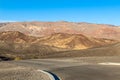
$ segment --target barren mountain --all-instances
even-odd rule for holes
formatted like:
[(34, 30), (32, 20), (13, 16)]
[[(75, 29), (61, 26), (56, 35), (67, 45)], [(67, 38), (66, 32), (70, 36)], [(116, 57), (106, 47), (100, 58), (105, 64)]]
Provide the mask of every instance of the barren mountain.
[(75, 34), (59, 33), (55, 33), (49, 36), (41, 37), (37, 37), (29, 36), (17, 31), (7, 31), (5, 32), (0, 32), (0, 41), (3, 42), (19, 43), (23, 44), (25, 43), (34, 44), (38, 44), (38, 45), (40, 44), (45, 45), (52, 46), (65, 49), (77, 49), (77, 50), (81, 49), (85, 49), (89, 48), (96, 47), (108, 44), (111, 44), (117, 42), (117, 41), (109, 39), (99, 38), (97, 38), (87, 37), (81, 34)]
[(116, 43), (118, 41), (109, 39), (97, 38), (87, 37), (81, 34), (74, 34), (60, 33), (56, 33), (49, 36), (41, 37), (37, 37), (29, 36), (17, 31), (6, 31), (4, 32), (0, 32), (0, 58), (4, 58), (13, 59), (17, 57), (19, 57), (23, 59), (34, 58), (43, 58), (47, 56), (48, 55), (53, 55), (57, 53), (64, 53), (66, 51), (77, 50), (86, 49), (95, 47), (99, 47), (105, 45), (103, 46), (110, 44)]
[(62, 33), (77, 34), (81, 34), (92, 37), (101, 38), (113, 39), (120, 40), (120, 28), (116, 26), (111, 25), (99, 24), (84, 23), (80, 23), (68, 22), (62, 21), (60, 22), (20, 22), (4, 23), (0, 23), (0, 31), (18, 31), (28, 35), (35, 36), (40, 36), (38, 37), (46, 36), (50, 35), (54, 33)]
[(53, 46), (61, 48), (72, 49), (70, 50), (75, 49), (73, 50), (85, 49), (95, 47), (101, 46), (114, 43), (117, 42), (117, 41), (109, 39), (97, 38), (87, 37), (81, 34), (73, 34), (59, 33), (55, 33), (57, 34), (53, 34), (50, 36), (44, 37), (40, 39), (40, 43), (44, 44), (45, 45)]

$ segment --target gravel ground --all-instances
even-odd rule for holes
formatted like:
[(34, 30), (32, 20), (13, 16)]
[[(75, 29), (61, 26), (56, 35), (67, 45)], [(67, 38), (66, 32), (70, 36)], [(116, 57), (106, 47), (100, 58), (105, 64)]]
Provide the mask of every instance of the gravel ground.
[(4, 62), (0, 62), (0, 80), (50, 80), (48, 76), (49, 75), (47, 75), (36, 70), (35, 69), (27, 68), (15, 65), (16, 64), (11, 64)]
[(50, 59), (40, 59), (26, 60), (16, 61), (0, 62), (0, 80), (50, 80), (47, 75), (44, 74), (36, 70), (45, 70), (51, 72), (56, 75), (62, 80), (120, 80), (120, 65), (101, 65), (98, 63), (116, 63), (120, 64), (120, 56), (115, 56), (113, 57), (88, 57), (72, 58), (68, 58)]

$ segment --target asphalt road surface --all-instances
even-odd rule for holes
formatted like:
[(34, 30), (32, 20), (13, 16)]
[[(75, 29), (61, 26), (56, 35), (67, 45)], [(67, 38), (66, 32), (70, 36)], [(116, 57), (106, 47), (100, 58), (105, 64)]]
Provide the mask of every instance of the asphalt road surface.
[[(32, 74), (35, 71), (40, 70), (44, 70), (50, 72), (54, 74), (62, 80), (120, 80), (120, 57), (83, 57), (79, 58), (68, 58), (52, 59), (45, 59), (29, 60), (13, 61), (6, 62), (2, 62), (2, 63), (11, 65), (11, 67), (1, 67), (0, 65), (0, 69), (4, 70), (2, 68), (7, 69), (14, 67), (18, 68), (22, 67), (20, 68), (26, 68), (27, 72), (32, 71), (33, 71)], [(41, 76), (45, 78), (46, 79), (38, 79), (40, 74), (39, 75), (35, 72), (37, 79), (35, 78), (32, 80), (49, 80), (48, 77), (45, 76), (47, 75)], [(27, 79), (17, 79), (19, 78), (13, 80), (30, 80), (26, 78)], [(7, 73), (4, 71), (3, 74)], [(22, 74), (17, 74), (17, 76), (20, 75)], [(2, 73), (3, 72), (0, 72), (1, 75)], [(4, 79), (0, 79), (0, 80), (4, 80)], [(34, 74), (33, 76), (35, 76)], [(30, 70), (27, 70), (28, 69)], [(1, 76), (0, 77), (1, 78)]]

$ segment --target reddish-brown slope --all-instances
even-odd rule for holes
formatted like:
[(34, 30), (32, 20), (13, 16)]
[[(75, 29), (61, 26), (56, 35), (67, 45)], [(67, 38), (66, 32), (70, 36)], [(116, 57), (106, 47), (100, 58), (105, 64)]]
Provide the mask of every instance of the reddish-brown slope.
[[(117, 42), (114, 40), (99, 38), (95, 38), (87, 37), (81, 34), (72, 34), (60, 33), (52, 34), (52, 35), (40, 38), (41, 37), (35, 37), (29, 36), (17, 31), (8, 31), (4, 32), (0, 32), (0, 56), (15, 58), (17, 57), (18, 58), (26, 59), (33, 58), (49, 57), (50, 54), (52, 57), (56, 56), (56, 55), (65, 57), (68, 56), (72, 55), (73, 56), (79, 56), (79, 53), (77, 53), (71, 50), (78, 50), (91, 48), (105, 45), (115, 43)], [(98, 53), (103, 52), (100, 50), (95, 52), (94, 50), (93, 50), (95, 54)], [(71, 53), (70, 54), (70, 55), (66, 53), (66, 51)], [(62, 54), (60, 53), (65, 53), (65, 55), (61, 55)], [(94, 55), (91, 50), (90, 56), (92, 52), (93, 56)], [(88, 55), (90, 54), (88, 53), (84, 53)], [(80, 56), (81, 54), (85, 55), (81, 52)], [(59, 55), (57, 54), (61, 54)], [(99, 53), (98, 55), (100, 55)]]
[(16, 31), (7, 31), (5, 32), (0, 32), (0, 41), (7, 42), (9, 42), (22, 43), (26, 42), (31, 43), (33, 42), (37, 39), (35, 37), (31, 37), (24, 34), (20, 32)]
[(39, 37), (43, 36), (47, 36), (52, 34), (55, 33), (62, 33), (77, 34), (83, 34), (91, 37), (102, 38), (115, 39), (120, 40), (120, 28), (116, 26), (111, 25), (99, 24), (82, 23), (80, 23), (66, 22), (62, 21), (63, 22), (19, 22), (9, 23), (3, 24), (1, 23), (0, 27), (0, 31), (17, 31), (30, 35), (35, 36), (39, 36)]

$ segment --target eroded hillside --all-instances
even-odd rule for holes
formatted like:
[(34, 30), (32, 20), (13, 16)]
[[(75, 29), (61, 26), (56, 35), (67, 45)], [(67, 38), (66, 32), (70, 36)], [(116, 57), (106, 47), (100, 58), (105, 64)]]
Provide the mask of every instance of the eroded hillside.
[(109, 39), (97, 38), (87, 37), (81, 34), (72, 34), (60, 33), (56, 33), (49, 36), (43, 37), (37, 37), (29, 36), (17, 31), (7, 31), (5, 32), (0, 32), (0, 56), (5, 57), (7, 57), (13, 59), (19, 58), (22, 59), (29, 59), (44, 58), (50, 55), (53, 56), (57, 54), (63, 53), (67, 51), (70, 52), (74, 50), (82, 50), (82, 49), (86, 50), (90, 48), (100, 47), (101, 46), (105, 46), (111, 44), (116, 43), (119, 41)]

